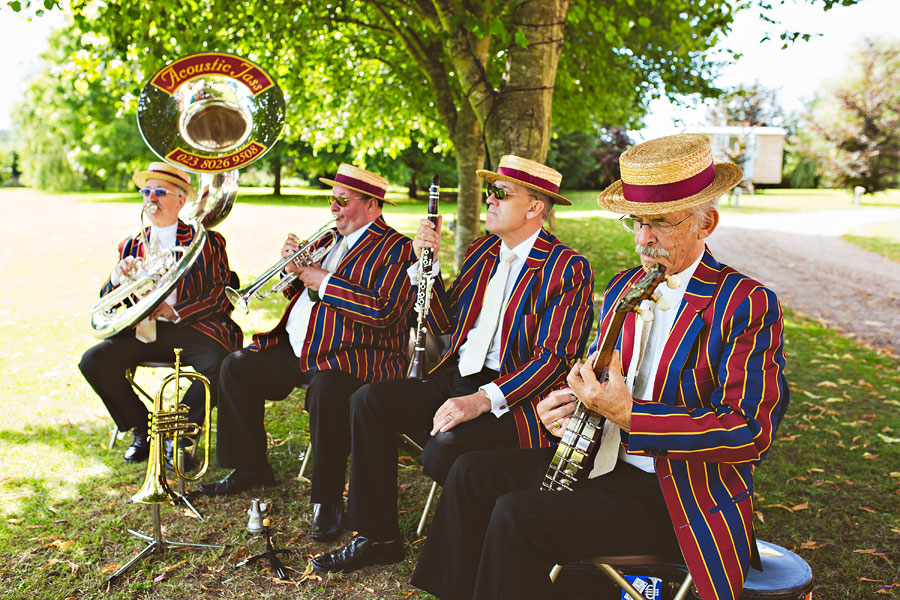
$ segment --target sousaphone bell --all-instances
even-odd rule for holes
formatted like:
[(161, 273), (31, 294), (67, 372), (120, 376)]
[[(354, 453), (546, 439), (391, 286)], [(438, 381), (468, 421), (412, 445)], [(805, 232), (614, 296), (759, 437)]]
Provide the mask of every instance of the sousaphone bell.
[[(195, 228), (197, 233), (191, 245), (178, 256), (151, 261), (157, 268), (145, 272), (103, 297), (91, 310), (91, 327), (96, 338), (107, 338), (135, 325), (152, 312), (169, 294), (197, 259), (207, 238), (207, 230), (225, 219), (230, 212), (237, 192), (239, 170), (259, 159), (276, 143), (284, 124), (285, 104), (281, 88), (262, 68), (249, 60), (225, 53), (200, 53), (182, 57), (160, 69), (144, 87), (138, 101), (137, 120), (142, 137), (154, 153), (167, 162), (180, 168), (201, 174), (197, 200), (187, 202), (180, 212), (180, 219)], [(140, 231), (146, 236), (142, 208)]]

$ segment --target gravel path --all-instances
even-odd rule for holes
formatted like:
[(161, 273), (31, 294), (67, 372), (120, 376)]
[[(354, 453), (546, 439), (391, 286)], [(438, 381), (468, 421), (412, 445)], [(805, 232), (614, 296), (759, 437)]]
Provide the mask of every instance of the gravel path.
[(868, 344), (900, 353), (900, 263), (859, 248), (838, 237), (857, 226), (873, 222), (900, 221), (900, 209), (872, 209), (868, 210), (824, 211), (809, 213), (763, 213), (743, 215), (725, 214), (708, 244), (717, 259), (760, 281), (775, 291), (783, 305), (803, 313)]

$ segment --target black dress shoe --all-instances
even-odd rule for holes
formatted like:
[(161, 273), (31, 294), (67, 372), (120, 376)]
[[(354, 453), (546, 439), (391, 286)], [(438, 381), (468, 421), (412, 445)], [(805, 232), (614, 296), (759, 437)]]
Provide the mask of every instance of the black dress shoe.
[(337, 502), (321, 503), (313, 503), (310, 532), (310, 536), (317, 541), (326, 541), (336, 538), (343, 530), (343, 500)]
[[(179, 459), (179, 468), (182, 473), (186, 473), (194, 469), (195, 462), (190, 452), (191, 441), (182, 437), (179, 441), (179, 445), (183, 450), (181, 459)], [(164, 443), (164, 464), (167, 469), (174, 471), (173, 457), (174, 439), (165, 436)]]
[(124, 454), (124, 460), (127, 462), (142, 462), (146, 460), (149, 454), (150, 444), (147, 432), (133, 432), (133, 439), (131, 444), (126, 450)]
[(219, 481), (209, 484), (202, 484), (197, 489), (202, 493), (211, 496), (231, 495), (254, 487), (261, 486), (270, 485), (274, 483), (274, 474), (270, 466), (267, 463), (264, 469), (256, 470), (236, 469), (223, 479)]
[(312, 560), (313, 567), (321, 571), (342, 572), (350, 572), (369, 565), (380, 564), (391, 564), (402, 560), (404, 553), (402, 539), (380, 542), (373, 541), (359, 533), (353, 537), (342, 547), (336, 550), (316, 556)]

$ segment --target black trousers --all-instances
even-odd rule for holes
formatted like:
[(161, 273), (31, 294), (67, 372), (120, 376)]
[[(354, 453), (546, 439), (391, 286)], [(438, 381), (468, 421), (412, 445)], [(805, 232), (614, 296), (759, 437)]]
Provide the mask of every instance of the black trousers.
[(413, 379), (393, 380), (367, 384), (354, 393), (350, 401), (351, 447), (351, 467), (348, 512), (348, 527), (376, 540), (396, 539), (400, 537), (397, 508), (397, 459), (398, 433), (405, 433), (424, 446), (420, 459), (427, 474), (442, 485), (456, 458), (469, 450), (518, 447), (518, 437), (513, 416), (510, 412), (499, 419), (490, 412), (447, 431), (429, 438), (434, 413), (448, 398), (472, 394), (482, 385), (496, 379), (498, 372), (487, 369), (466, 377), (460, 376), (456, 363), (432, 375), (428, 381)]
[(487, 600), (555, 598), (548, 575), (552, 566), (606, 554), (630, 554), (677, 551), (678, 545), (656, 476), (620, 461), (613, 472), (586, 482), (571, 492), (539, 491), (554, 448), (533, 449), (469, 453), (457, 460), (450, 472), (412, 579), (414, 585), (443, 599)]
[[(145, 361), (163, 362), (175, 360), (173, 349), (179, 347), (183, 349), (181, 357), (182, 364), (189, 365), (208, 378), (210, 382), (211, 406), (216, 406), (220, 363), (229, 352), (222, 344), (190, 326), (173, 324), (165, 321), (157, 321), (157, 340), (151, 343), (144, 343), (136, 339), (134, 329), (129, 329), (102, 341), (85, 352), (79, 364), (79, 368), (87, 381), (102, 400), (118, 428), (123, 431), (136, 428), (140, 431), (146, 430), (148, 425), (148, 411), (125, 377), (125, 371)], [(183, 403), (189, 406), (189, 421), (202, 425), (205, 409), (205, 395), (202, 383), (194, 380), (185, 393)]]
[(290, 344), (284, 342), (258, 352), (243, 349), (227, 356), (222, 365), (220, 377), (220, 397), (217, 439), (217, 463), (221, 467), (255, 470), (265, 468), (267, 443), (264, 422), (264, 405), (266, 400), (283, 400), (297, 387), (307, 384), (306, 408), (309, 413), (313, 464), (311, 502), (336, 502), (342, 498), (348, 457), (350, 453), (349, 398), (363, 383), (359, 378), (337, 370), (303, 372)]

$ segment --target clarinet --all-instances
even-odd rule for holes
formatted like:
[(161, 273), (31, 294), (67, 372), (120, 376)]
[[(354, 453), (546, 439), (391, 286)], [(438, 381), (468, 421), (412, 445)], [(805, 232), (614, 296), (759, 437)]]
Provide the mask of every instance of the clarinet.
[[(418, 275), (418, 288), (414, 310), (417, 314), (414, 349), (407, 376), (411, 378), (424, 379), (425, 373), (425, 347), (427, 328), (427, 320), (434, 279), (432, 275), (433, 256), (431, 248), (424, 248), (419, 262)], [(438, 219), (439, 179), (438, 175), (434, 175), (429, 191), (428, 210), (427, 218), (436, 225)]]

